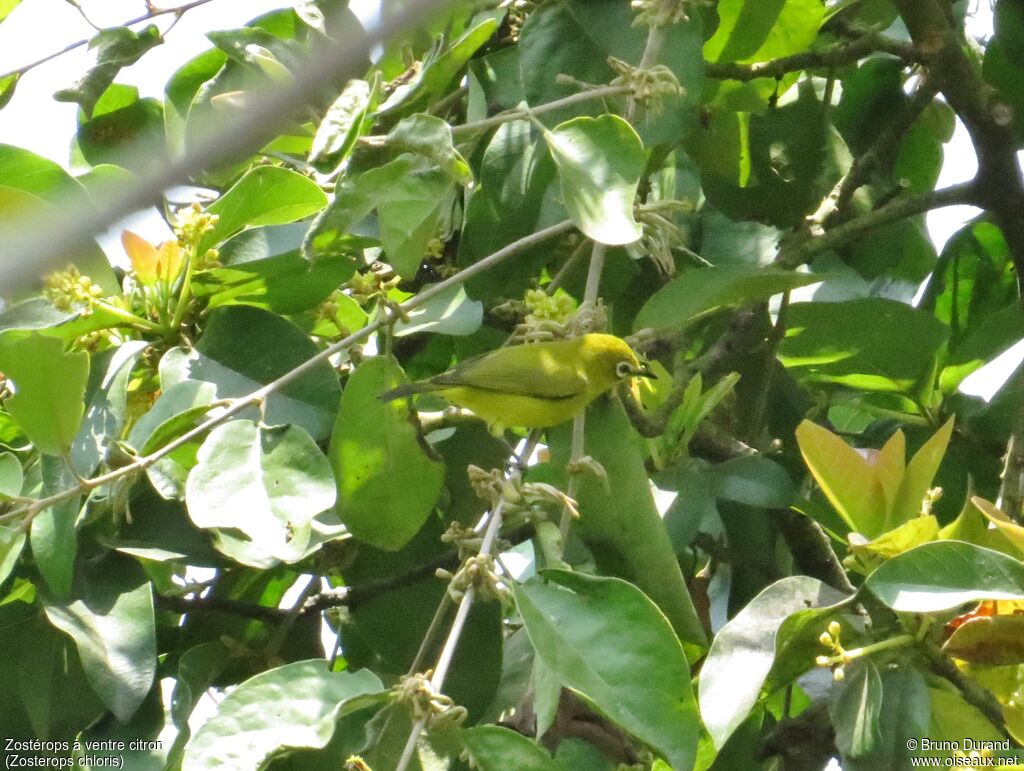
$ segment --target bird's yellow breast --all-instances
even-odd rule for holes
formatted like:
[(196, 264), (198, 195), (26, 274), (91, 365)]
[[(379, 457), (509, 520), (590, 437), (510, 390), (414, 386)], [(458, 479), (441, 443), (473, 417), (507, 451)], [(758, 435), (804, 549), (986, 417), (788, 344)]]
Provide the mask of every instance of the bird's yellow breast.
[(515, 394), (501, 394), (468, 386), (459, 386), (443, 390), (439, 393), (452, 403), (470, 410), (490, 425), (495, 433), (499, 433), (506, 426), (516, 426), (530, 428), (547, 428), (570, 420), (596, 396), (587, 390), (568, 398), (555, 400)]

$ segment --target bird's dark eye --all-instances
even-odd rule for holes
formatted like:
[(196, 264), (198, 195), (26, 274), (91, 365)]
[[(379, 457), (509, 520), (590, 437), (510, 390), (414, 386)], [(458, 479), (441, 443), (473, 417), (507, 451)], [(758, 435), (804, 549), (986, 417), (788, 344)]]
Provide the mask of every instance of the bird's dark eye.
[(616, 364), (615, 371), (617, 376), (621, 379), (629, 377), (632, 373), (633, 369), (631, 365), (628, 361), (621, 361)]

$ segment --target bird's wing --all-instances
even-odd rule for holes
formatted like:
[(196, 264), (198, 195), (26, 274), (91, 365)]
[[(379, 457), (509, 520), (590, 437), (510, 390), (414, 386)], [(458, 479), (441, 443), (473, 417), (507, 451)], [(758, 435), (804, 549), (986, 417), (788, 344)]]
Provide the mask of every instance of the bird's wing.
[(587, 387), (587, 380), (578, 370), (573, 361), (568, 361), (556, 351), (537, 349), (529, 344), (496, 350), (461, 362), (449, 371), (430, 379), (430, 383), (442, 386), (468, 386), (490, 391), (548, 399), (567, 399), (579, 395)]

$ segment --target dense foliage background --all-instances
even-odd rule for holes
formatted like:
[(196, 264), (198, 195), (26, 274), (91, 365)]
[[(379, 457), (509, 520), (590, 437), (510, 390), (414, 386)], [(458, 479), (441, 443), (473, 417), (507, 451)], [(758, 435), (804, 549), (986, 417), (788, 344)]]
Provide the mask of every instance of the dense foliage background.
[[(7, 276), (46, 249), (47, 229), (86, 223), (46, 256), (68, 265), (32, 288), (8, 285), (0, 325), (0, 731), (6, 755), (99, 768), (111, 757), (132, 769), (615, 769), (821, 769), (835, 756), (845, 769), (904, 769), (914, 757), (1012, 759), (1024, 738), (1024, 387), (1014, 373), (986, 400), (959, 389), (966, 378), (1023, 339), (1024, 189), (1015, 154), (1024, 137), (1024, 8), (1013, 0), (995, 4), (995, 35), (983, 45), (964, 36), (966, 3), (941, 0), (568, 0), (456, 3), (406, 22), (376, 51), (343, 0), (304, 0), (237, 29), (210, 31), (210, 49), (180, 65), (159, 101), (118, 82), (119, 72), (165, 41), (161, 29), (202, 0), (95, 34), (96, 65), (54, 97), (80, 105), (70, 171), (17, 146), (0, 146), (0, 212)], [(661, 375), (654, 383), (601, 398), (571, 425), (493, 437), (482, 423), (430, 396), (382, 404), (381, 392), (507, 343), (562, 338), (598, 328), (627, 338)], [(125, 231), (126, 270), (113, 268), (90, 235), (118, 217), (117, 197), (177, 178), (188, 170), (195, 188), (158, 197), (175, 237), (158, 245)], [(956, 117), (966, 125), (980, 162), (974, 181), (935, 190)], [(926, 211), (967, 202), (984, 210), (937, 254), (922, 223)], [(350, 68), (309, 81), (310, 63), (341, 49)], [(301, 109), (253, 117), (268, 94), (293, 94)], [(0, 107), (12, 99), (28, 67), (0, 76)], [(238, 139), (211, 154), (210, 136)], [(19, 2), (0, 0), (0, 23)], [(385, 0), (385, 20), (404, 6)]]

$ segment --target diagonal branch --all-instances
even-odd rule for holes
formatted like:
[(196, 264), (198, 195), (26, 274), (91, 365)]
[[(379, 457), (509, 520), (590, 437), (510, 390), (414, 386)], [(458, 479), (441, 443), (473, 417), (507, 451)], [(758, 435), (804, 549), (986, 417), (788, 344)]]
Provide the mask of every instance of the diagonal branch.
[(726, 80), (748, 81), (760, 78), (780, 78), (789, 73), (810, 69), (832, 67), (854, 63), (873, 53), (885, 53), (896, 56), (909, 64), (917, 63), (920, 57), (914, 46), (872, 32), (850, 42), (845, 42), (817, 51), (802, 52), (772, 60), (747, 64), (731, 62), (706, 62), (706, 74), (711, 77)]

